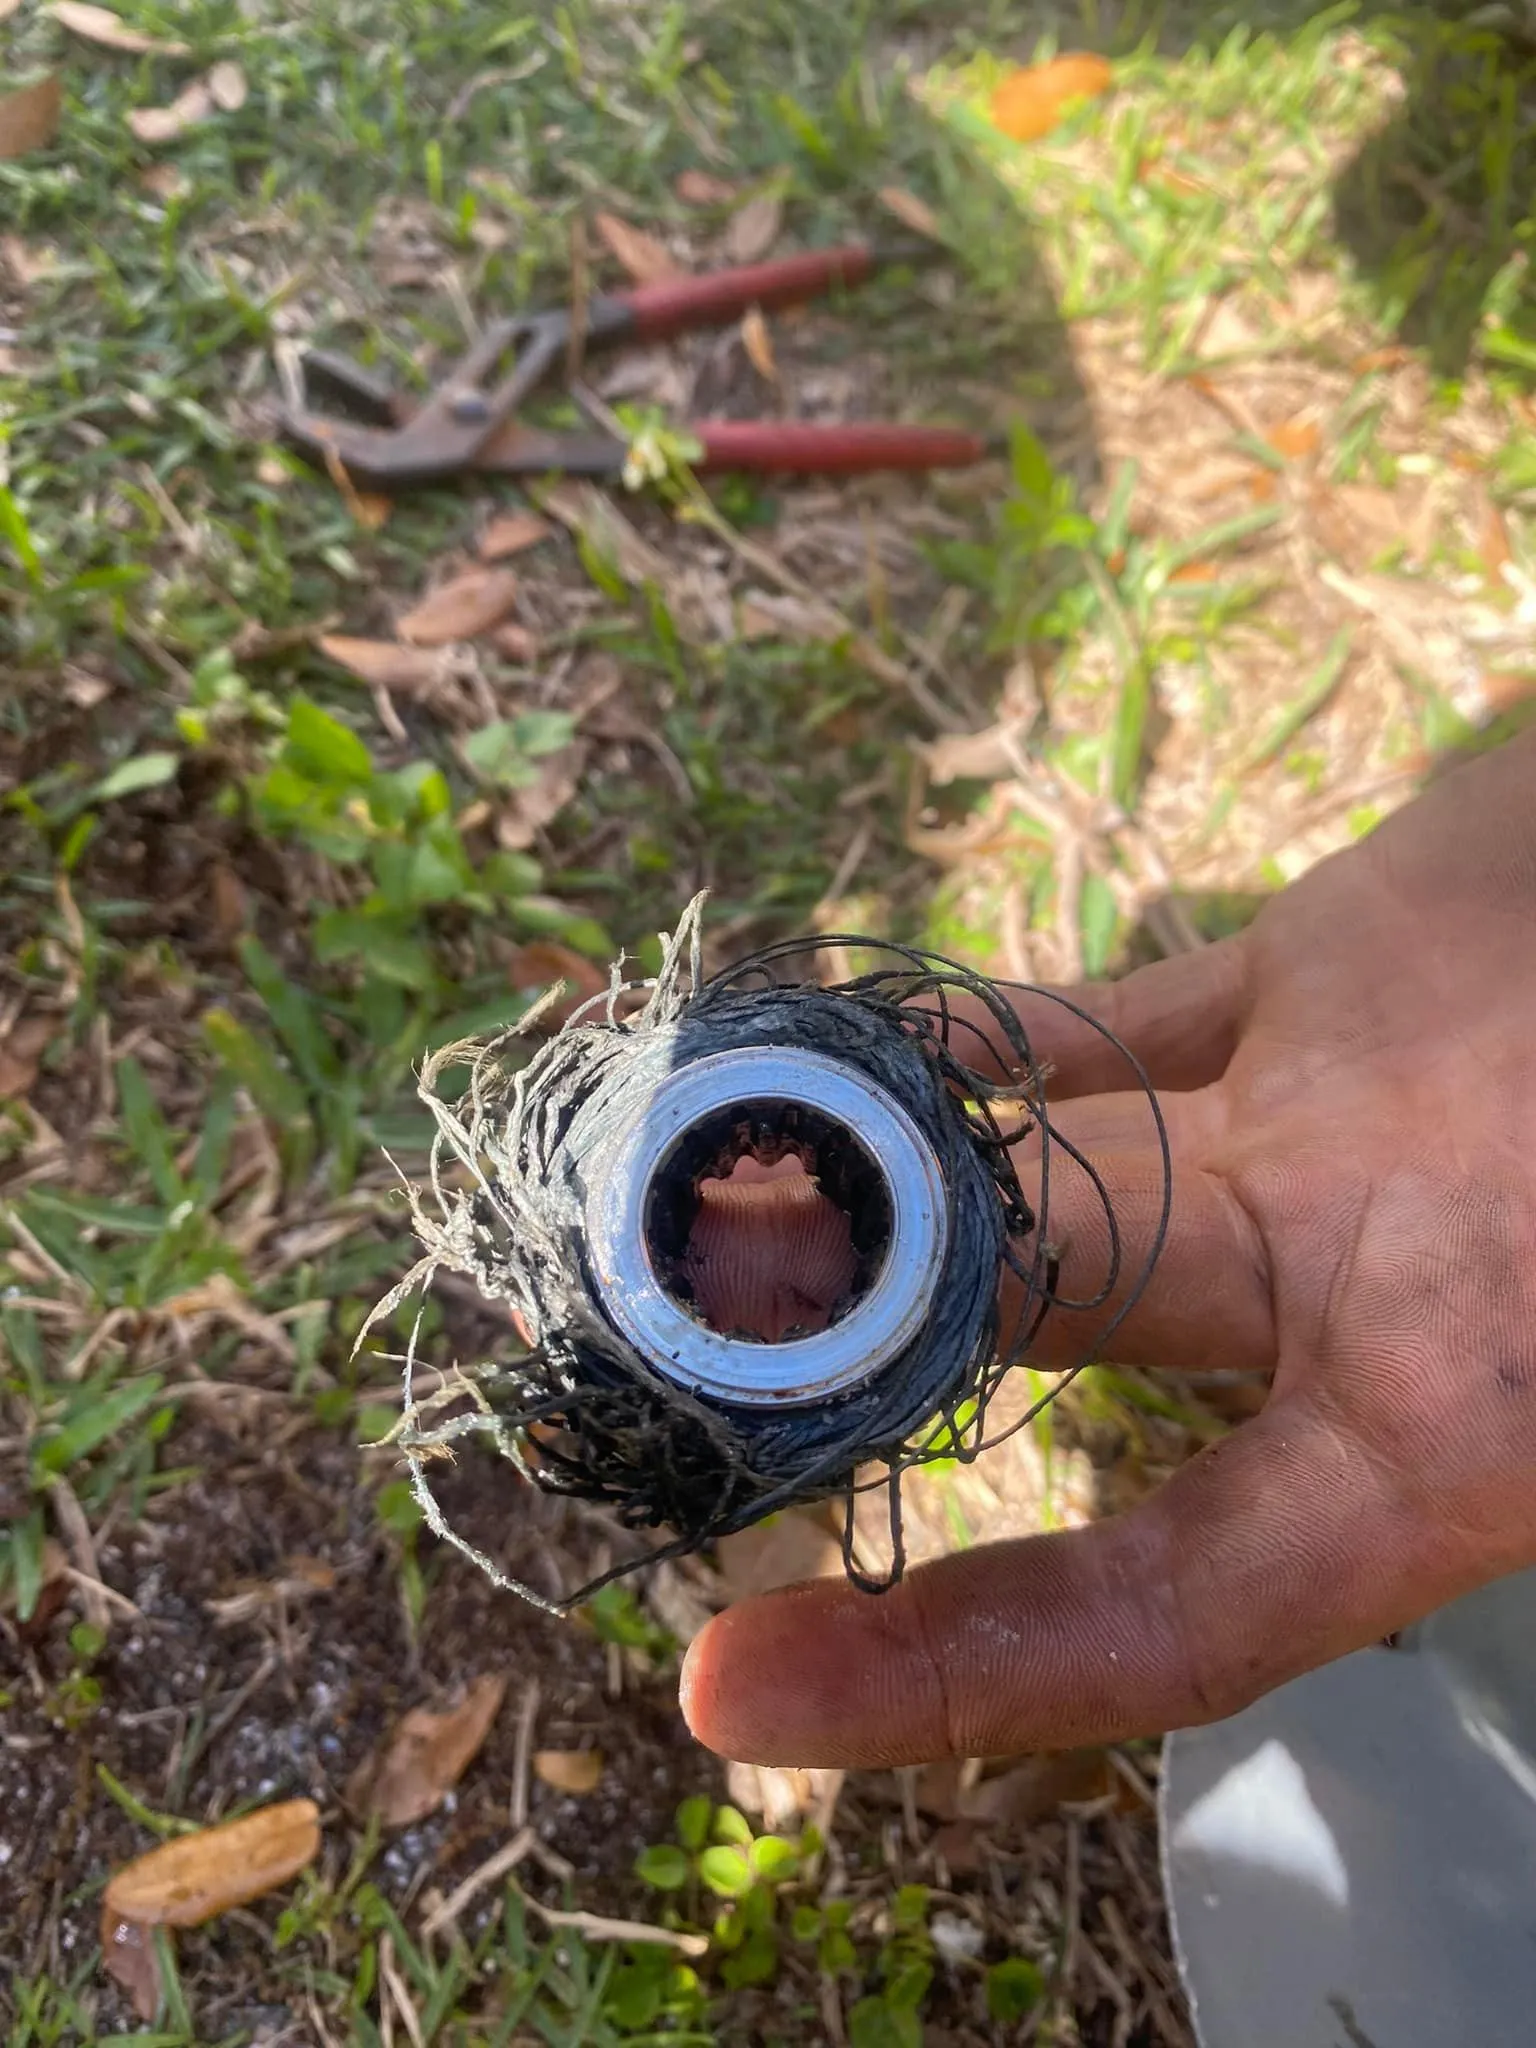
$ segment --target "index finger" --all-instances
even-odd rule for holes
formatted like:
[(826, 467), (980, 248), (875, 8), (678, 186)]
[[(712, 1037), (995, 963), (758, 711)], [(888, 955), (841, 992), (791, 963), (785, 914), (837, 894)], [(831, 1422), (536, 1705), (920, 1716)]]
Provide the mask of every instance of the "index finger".
[(694, 1641), (683, 1670), (682, 1704), (692, 1730), (706, 1745), (735, 1760), (794, 1766), (890, 1767), (948, 1756), (995, 1756), (1118, 1740), (1223, 1717), (1287, 1679), (1403, 1626), (1465, 1588), (1434, 1525), (1301, 1393), (1199, 1454), (1136, 1510), (1082, 1529), (972, 1550), (919, 1568), (880, 1598), (830, 1578), (745, 1602), (714, 1618)]
[[(1234, 1050), (1243, 1014), (1245, 948), (1242, 935), (1149, 965), (1120, 980), (1067, 988), (1031, 988), (999, 983), (1021, 1022), (1037, 1064), (1048, 1067), (1047, 1094), (1054, 1099), (1124, 1091), (1136, 1084), (1125, 1051), (1140, 1062), (1153, 1088), (1191, 1092), (1221, 1078)], [(958, 1026), (950, 1040), (957, 1055), (980, 1071), (1006, 1081), (1021, 1075), (986, 1004), (976, 996), (950, 996), (947, 1007)]]

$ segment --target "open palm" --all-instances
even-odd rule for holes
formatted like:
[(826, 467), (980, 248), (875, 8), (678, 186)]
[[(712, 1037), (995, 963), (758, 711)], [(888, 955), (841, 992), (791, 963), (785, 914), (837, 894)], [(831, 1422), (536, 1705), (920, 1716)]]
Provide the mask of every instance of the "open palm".
[[(1274, 1368), (1274, 1390), (1262, 1414), (1193, 1459), (1141, 1507), (1088, 1528), (983, 1548), (920, 1568), (881, 1600), (828, 1580), (747, 1602), (717, 1618), (694, 1643), (684, 1674), (684, 1706), (696, 1734), (724, 1754), (765, 1763), (878, 1765), (1061, 1746), (1159, 1731), (1226, 1715), (1281, 1681), (1386, 1634), (1492, 1577), (1536, 1561), (1536, 735), (1449, 774), (1361, 845), (1325, 863), (1273, 902), (1241, 936), (1078, 997), (1143, 1060), (1166, 1112), (1175, 1172), (1171, 1233), (1149, 1289), (1115, 1337), (1116, 1357), (1157, 1369)], [(1115, 1092), (1125, 1068), (1101, 1039), (1050, 1004), (1020, 1005), (1037, 1050), (1054, 1063), (1055, 1119), (1104, 1172), (1134, 1256), (1156, 1226), (1163, 1172), (1143, 1097)], [(1086, 1187), (1051, 1206), (1068, 1287), (1103, 1270), (1102, 1224)], [(1041, 1350), (1046, 1362), (1069, 1363), (1083, 1335), (1062, 1316)]]

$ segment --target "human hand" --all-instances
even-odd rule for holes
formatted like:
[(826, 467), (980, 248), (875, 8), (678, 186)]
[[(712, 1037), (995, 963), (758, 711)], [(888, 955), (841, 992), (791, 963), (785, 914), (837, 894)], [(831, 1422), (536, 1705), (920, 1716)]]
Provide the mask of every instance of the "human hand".
[[(1171, 1231), (1148, 1291), (1115, 1335), (1114, 1356), (1156, 1369), (1274, 1368), (1273, 1390), (1262, 1414), (1200, 1453), (1135, 1510), (1084, 1529), (976, 1549), (917, 1569), (879, 1599), (830, 1579), (749, 1600), (714, 1619), (693, 1643), (682, 1675), (683, 1710), (699, 1739), (734, 1759), (799, 1765), (889, 1766), (949, 1755), (995, 1755), (1126, 1738), (1227, 1716), (1282, 1681), (1387, 1634), (1495, 1576), (1536, 1562), (1536, 734), (1450, 773), (1360, 845), (1320, 866), (1266, 907), (1245, 934), (1079, 997), (1145, 1064), (1166, 1114), (1175, 1171)], [(1110, 1187), (1133, 1271), (1155, 1228), (1163, 1178), (1144, 1097), (1118, 1093), (1125, 1066), (1094, 1032), (1046, 1001), (1020, 1001), (1036, 1053), (1054, 1063), (1053, 1121), (1094, 1159)], [(1084, 1179), (1052, 1183), (1051, 1236), (1063, 1250), (1065, 1290), (1092, 1293), (1105, 1263), (1104, 1225)], [(1053, 1316), (1035, 1356), (1070, 1365), (1084, 1333)]]

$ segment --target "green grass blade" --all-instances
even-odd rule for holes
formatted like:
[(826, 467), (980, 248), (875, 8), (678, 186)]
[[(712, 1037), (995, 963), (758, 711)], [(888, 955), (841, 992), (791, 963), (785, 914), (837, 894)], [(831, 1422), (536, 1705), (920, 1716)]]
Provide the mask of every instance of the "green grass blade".
[(1241, 764), (1243, 772), (1250, 772), (1273, 761), (1327, 703), (1340, 683), (1351, 655), (1354, 639), (1353, 628), (1345, 627), (1334, 635), (1318, 665), (1295, 698), (1283, 708)]
[[(46, 1474), (64, 1473), (156, 1403), (161, 1396), (163, 1378), (156, 1373), (104, 1390), (40, 1444), (34, 1456), (39, 1470)], [(77, 1399), (89, 1393), (89, 1389), (81, 1389)]]
[(268, 1010), (275, 1031), (294, 1068), (316, 1095), (322, 1094), (341, 1080), (341, 1065), (313, 999), (285, 978), (272, 955), (253, 937), (242, 941), (239, 957), (247, 975)]
[(170, 1209), (187, 1199), (187, 1188), (175, 1163), (171, 1134), (153, 1098), (141, 1065), (130, 1056), (121, 1060), (116, 1067), (119, 1103), (125, 1136), (132, 1151), (148, 1173), (157, 1194)]

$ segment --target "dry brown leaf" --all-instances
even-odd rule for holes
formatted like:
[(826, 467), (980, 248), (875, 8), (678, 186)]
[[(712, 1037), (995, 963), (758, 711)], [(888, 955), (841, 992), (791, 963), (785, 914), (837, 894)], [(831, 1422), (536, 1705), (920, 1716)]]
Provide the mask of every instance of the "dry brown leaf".
[(534, 546), (549, 536), (552, 530), (546, 521), (533, 513), (522, 511), (498, 516), (491, 521), (481, 538), (478, 551), (482, 560), (488, 562), (499, 561)]
[(509, 570), (484, 567), (469, 569), (434, 589), (398, 621), (400, 637), (421, 647), (431, 647), (474, 638), (499, 623), (515, 605), (519, 579)]
[(929, 205), (915, 194), (897, 186), (887, 186), (880, 189), (878, 196), (881, 203), (892, 215), (915, 233), (937, 242), (942, 242), (943, 236), (937, 216)]
[(288, 1881), (314, 1859), (320, 1847), (319, 1809), (311, 1799), (296, 1799), (263, 1808), (234, 1820), (163, 1843), (112, 1874), (104, 1895), (104, 1909), (137, 1926), (190, 1927), (261, 1896)]
[(790, 1831), (801, 1816), (810, 1815), (824, 1835), (846, 1775), (840, 1770), (742, 1765), (733, 1762), (726, 1765), (726, 1788), (729, 1801), (745, 1812), (762, 1816), (767, 1829), (774, 1832)]
[(783, 212), (783, 202), (778, 190), (762, 191), (745, 202), (731, 218), (724, 235), (724, 251), (732, 263), (744, 265), (756, 262), (767, 254), (779, 236)]
[(1067, 53), (1044, 63), (1014, 71), (997, 86), (991, 98), (992, 119), (1000, 131), (1011, 140), (1022, 142), (1043, 138), (1057, 128), (1070, 101), (1101, 96), (1112, 85), (1112, 67), (1103, 57), (1090, 53)]
[(1352, 360), (1351, 367), (1357, 376), (1400, 367), (1412, 359), (1412, 351), (1401, 345), (1387, 345), (1366, 351)]
[(960, 1789), (956, 1803), (959, 1817), (987, 1822), (1010, 1830), (1020, 1830), (1039, 1822), (1063, 1804), (1099, 1798), (1113, 1788), (1113, 1780), (1106, 1752), (1100, 1748), (1046, 1753), (1027, 1758), (1002, 1774)]
[(808, 1579), (833, 1575), (842, 1568), (840, 1543), (828, 1526), (812, 1513), (791, 1509), (765, 1523), (756, 1524), (719, 1540), (714, 1550), (727, 1591), (734, 1602)]
[(248, 87), (246, 76), (240, 64), (226, 58), (215, 63), (207, 75), (207, 86), (214, 103), (221, 111), (232, 113), (240, 110), (247, 101)]
[(128, 54), (155, 54), (181, 57), (189, 54), (189, 46), (182, 42), (154, 37), (133, 28), (110, 9), (81, 0), (56, 0), (51, 11), (64, 27), (72, 33), (99, 46)]
[(191, 84), (172, 102), (165, 106), (130, 110), (127, 123), (135, 138), (144, 143), (153, 145), (176, 139), (188, 129), (207, 119), (214, 109), (214, 98), (206, 80), (198, 80)]
[(944, 735), (933, 741), (919, 744), (917, 750), (926, 768), (930, 782), (944, 786), (956, 780), (997, 781), (1008, 774), (1020, 757), (1030, 721), (1025, 719), (999, 721), (979, 731)]
[(1294, 419), (1280, 423), (1265, 432), (1265, 442), (1285, 459), (1295, 461), (1303, 460), (1317, 453), (1321, 439), (1321, 430), (1316, 420)]
[(604, 1764), (603, 1752), (598, 1749), (581, 1750), (542, 1750), (535, 1752), (532, 1761), (533, 1772), (541, 1781), (557, 1791), (582, 1797), (594, 1791), (602, 1779)]
[(740, 188), (735, 184), (698, 169), (689, 169), (680, 174), (673, 185), (678, 198), (687, 205), (725, 205), (735, 201)]
[(563, 943), (553, 940), (534, 940), (516, 947), (507, 965), (509, 985), (518, 993), (536, 997), (562, 982), (568, 985), (567, 995), (547, 1014), (553, 1022), (563, 1009), (567, 1015), (582, 1002), (605, 992), (609, 977), (592, 962)]
[(533, 845), (539, 833), (556, 818), (577, 793), (590, 749), (580, 740), (538, 760), (538, 778), (533, 784), (513, 790), (496, 819), (496, 841), (506, 851), (522, 851)]
[(15, 159), (50, 142), (57, 132), (62, 108), (62, 86), (57, 76), (51, 75), (0, 96), (0, 160)]
[(435, 679), (441, 665), (439, 657), (429, 649), (388, 641), (380, 641), (328, 634), (320, 637), (318, 645), (326, 656), (372, 687), (409, 689), (426, 687)]
[(599, 210), (595, 216), (594, 223), (602, 241), (634, 282), (643, 285), (685, 275), (683, 266), (676, 261), (660, 241), (610, 212)]
[(100, 1938), (103, 1963), (108, 1973), (127, 1993), (136, 2015), (143, 2022), (152, 2021), (158, 2011), (163, 1990), (158, 1959), (151, 1930), (146, 1926), (127, 1920), (104, 1902), (101, 1913)]
[(226, 941), (232, 941), (245, 931), (249, 919), (244, 886), (234, 869), (224, 862), (217, 860), (209, 872), (210, 905), (214, 929)]
[(42, 1054), (58, 1030), (58, 1019), (39, 1015), (19, 1019), (0, 1043), (0, 1098), (24, 1098), (36, 1081)]
[(1325, 550), (1352, 569), (1366, 569), (1380, 557), (1409, 539), (1403, 508), (1394, 493), (1374, 484), (1317, 485), (1312, 490), (1307, 500), (1310, 529)]
[(538, 655), (539, 643), (538, 636), (525, 626), (515, 622), (506, 622), (493, 629), (490, 635), (491, 644), (510, 661), (525, 664), (533, 662)]
[(486, 1673), (470, 1683), (458, 1705), (438, 1713), (419, 1708), (408, 1712), (395, 1727), (376, 1758), (368, 1760), (348, 1785), (349, 1796), (368, 1814), (376, 1815), (386, 1827), (410, 1826), (434, 1811), (458, 1780), (483, 1745), (501, 1705), (507, 1684), (506, 1678)]
[(766, 382), (777, 384), (779, 375), (769, 328), (760, 307), (752, 306), (743, 317), (740, 328), (741, 337), (747, 356), (758, 373)]

